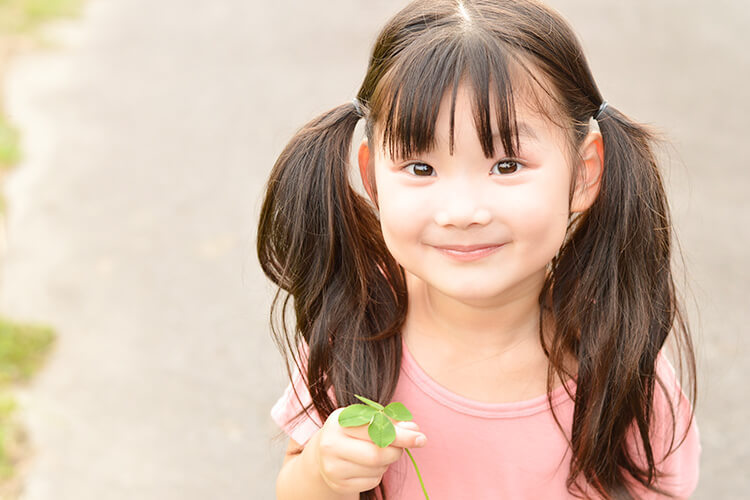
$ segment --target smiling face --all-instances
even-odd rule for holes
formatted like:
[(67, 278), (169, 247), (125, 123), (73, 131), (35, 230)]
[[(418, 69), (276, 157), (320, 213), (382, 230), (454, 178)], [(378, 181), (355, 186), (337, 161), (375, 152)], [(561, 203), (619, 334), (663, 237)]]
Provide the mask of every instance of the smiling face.
[(373, 168), (383, 237), (396, 262), (436, 291), (467, 304), (485, 305), (506, 303), (531, 294), (539, 295), (545, 276), (546, 267), (563, 243), (569, 219), (571, 177), (573, 170), (569, 162), (563, 131), (532, 111), (519, 100), (515, 106), (519, 133), (519, 150), (514, 158), (507, 157), (498, 138), (493, 157), (487, 158), (483, 152), (472, 115), (472, 93), (469, 87), (459, 85), (456, 99), (453, 154), (449, 152), (450, 126), (450, 93), (443, 98), (435, 127), (436, 147), (430, 151), (407, 158), (393, 158), (379, 147), (360, 153), (360, 161)]

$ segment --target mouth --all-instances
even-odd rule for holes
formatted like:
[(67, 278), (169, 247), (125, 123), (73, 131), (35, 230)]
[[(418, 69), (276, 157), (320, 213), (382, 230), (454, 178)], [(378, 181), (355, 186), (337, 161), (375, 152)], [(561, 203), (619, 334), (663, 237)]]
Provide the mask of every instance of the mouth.
[(486, 244), (482, 245), (462, 246), (437, 246), (433, 247), (443, 254), (455, 260), (464, 261), (471, 261), (483, 258), (495, 252), (505, 245), (503, 244)]

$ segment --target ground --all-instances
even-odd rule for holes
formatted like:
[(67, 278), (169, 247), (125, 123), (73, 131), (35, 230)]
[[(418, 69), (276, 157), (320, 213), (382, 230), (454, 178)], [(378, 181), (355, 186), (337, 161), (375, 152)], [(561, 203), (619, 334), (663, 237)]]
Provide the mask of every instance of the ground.
[[(59, 334), (59, 345), (47, 368), (21, 397), (34, 450), (24, 500), (271, 498), (286, 441), (271, 439), (276, 431), (268, 412), (285, 385), (283, 366), (269, 335), (267, 313), (273, 291), (259, 269), (254, 252), (255, 229), (263, 185), (275, 159), (295, 129), (318, 113), (351, 100), (362, 80), (369, 49), (380, 26), (403, 2), (362, 0), (250, 2), (226, 0), (191, 4), (189, 10), (178, 0), (91, 0), (79, 22), (56, 27), (61, 49), (29, 54), (13, 62), (6, 85), (7, 109), (22, 131), (26, 160), (7, 182), (8, 230), (0, 303), (5, 313), (53, 324)], [(741, 498), (750, 487), (750, 448), (744, 434), (750, 403), (737, 397), (750, 351), (748, 333), (748, 171), (743, 160), (750, 72), (747, 48), (750, 8), (739, 2), (607, 2), (552, 1), (578, 31), (604, 96), (615, 108), (665, 131), (674, 144), (666, 169), (675, 220), (686, 262), (701, 373), (698, 416), (704, 450), (701, 483), (693, 499)]]

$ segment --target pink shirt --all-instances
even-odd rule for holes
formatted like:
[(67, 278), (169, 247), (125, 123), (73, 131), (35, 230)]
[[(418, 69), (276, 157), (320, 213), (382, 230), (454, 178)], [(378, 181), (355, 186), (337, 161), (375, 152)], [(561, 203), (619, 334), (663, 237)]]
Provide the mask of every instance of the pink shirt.
[[(467, 399), (442, 387), (420, 368), (403, 342), (403, 356), (400, 377), (392, 400), (404, 403), (414, 415), (414, 420), (428, 439), (426, 447), (410, 449), (419, 468), (430, 500), (573, 499), (564, 484), (571, 464), (566, 441), (554, 421), (545, 395), (521, 402), (490, 404)], [(679, 498), (688, 498), (697, 486), (701, 448), (697, 424), (693, 418), (687, 438), (660, 467), (671, 475), (659, 484)], [(323, 424), (318, 414), (293, 422), (288, 422), (301, 407), (290, 385), (271, 410), (272, 419), (295, 441), (304, 445)], [(416, 472), (405, 452), (385, 473), (384, 482), (390, 500), (416, 500), (424, 498)], [(671, 397), (677, 405), (677, 443), (684, 434), (691, 406), (682, 391), (669, 361), (660, 353), (657, 363), (657, 372), (671, 391)], [(657, 465), (667, 451), (671, 434), (671, 419), (665, 396), (656, 384), (655, 415), (661, 416), (658, 427), (652, 430), (652, 444)], [(561, 385), (552, 392), (552, 401), (559, 419), (569, 438), (574, 405)], [(298, 392), (305, 404), (311, 400), (296, 369), (293, 378)], [(639, 498), (650, 499), (663, 498), (652, 493), (642, 493)], [(577, 385), (571, 379), (567, 384), (573, 394)]]

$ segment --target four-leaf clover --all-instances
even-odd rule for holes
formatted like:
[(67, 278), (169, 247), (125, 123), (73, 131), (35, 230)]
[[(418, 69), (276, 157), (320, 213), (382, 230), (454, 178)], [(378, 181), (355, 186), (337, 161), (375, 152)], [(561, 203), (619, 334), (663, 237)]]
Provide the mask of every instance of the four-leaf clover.
[(411, 421), (413, 417), (409, 410), (401, 403), (394, 402), (385, 407), (360, 395), (354, 395), (360, 400), (367, 404), (354, 404), (347, 407), (339, 416), (339, 424), (343, 427), (354, 427), (369, 424), (368, 433), (373, 442), (381, 448), (387, 447), (395, 440), (396, 434), (395, 428), (388, 417), (398, 421)]
[[(345, 408), (339, 415), (338, 422), (343, 427), (355, 427), (367, 424), (369, 437), (379, 448), (384, 448), (390, 445), (396, 438), (396, 430), (390, 419), (398, 421), (411, 421), (413, 417), (410, 411), (401, 402), (393, 402), (384, 407), (376, 402), (355, 394), (357, 398), (365, 404), (353, 404)], [(413, 464), (420, 482), (425, 498), (429, 500), (422, 478), (416, 463), (408, 448), (404, 448)]]

